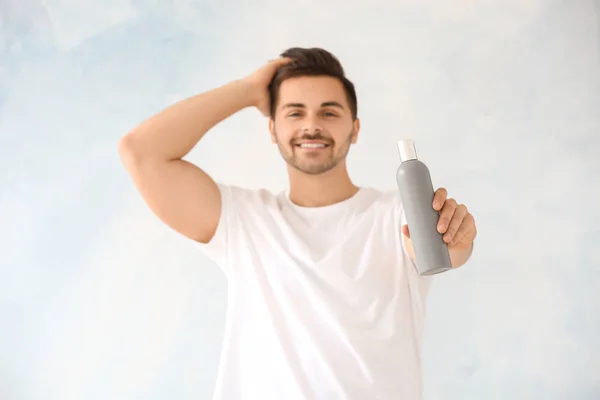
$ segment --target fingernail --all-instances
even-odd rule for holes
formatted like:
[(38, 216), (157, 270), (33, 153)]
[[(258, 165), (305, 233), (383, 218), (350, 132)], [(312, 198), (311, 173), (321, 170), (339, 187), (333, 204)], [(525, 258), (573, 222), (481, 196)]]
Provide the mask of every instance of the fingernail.
[(443, 232), (445, 227), (444, 224), (439, 224), (438, 227), (437, 226), (439, 232), (441, 233)]

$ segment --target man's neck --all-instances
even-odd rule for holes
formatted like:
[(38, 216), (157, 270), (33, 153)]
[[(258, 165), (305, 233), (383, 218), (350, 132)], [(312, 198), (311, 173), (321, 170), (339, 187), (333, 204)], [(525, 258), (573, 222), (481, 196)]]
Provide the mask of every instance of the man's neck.
[(320, 175), (308, 175), (295, 170), (290, 169), (289, 173), (290, 191), (289, 198), (295, 204), (304, 207), (321, 207), (331, 205), (345, 200), (351, 197), (357, 193), (360, 188), (353, 184), (347, 172), (346, 167), (339, 164), (336, 168)]

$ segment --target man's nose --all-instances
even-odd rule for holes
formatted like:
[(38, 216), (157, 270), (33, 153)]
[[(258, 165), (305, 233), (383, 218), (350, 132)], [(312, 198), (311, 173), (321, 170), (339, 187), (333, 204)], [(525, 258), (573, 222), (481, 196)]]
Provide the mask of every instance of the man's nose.
[(322, 132), (322, 128), (318, 120), (312, 119), (306, 119), (303, 124), (302, 129), (304, 134), (314, 134)]

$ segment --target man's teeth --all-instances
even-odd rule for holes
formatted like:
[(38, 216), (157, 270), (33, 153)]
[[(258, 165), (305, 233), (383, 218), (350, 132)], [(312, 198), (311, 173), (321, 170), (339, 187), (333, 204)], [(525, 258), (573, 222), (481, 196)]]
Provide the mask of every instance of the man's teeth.
[(327, 146), (325, 144), (315, 143), (303, 143), (299, 145), (301, 146), (299, 147), (306, 148), (323, 148)]

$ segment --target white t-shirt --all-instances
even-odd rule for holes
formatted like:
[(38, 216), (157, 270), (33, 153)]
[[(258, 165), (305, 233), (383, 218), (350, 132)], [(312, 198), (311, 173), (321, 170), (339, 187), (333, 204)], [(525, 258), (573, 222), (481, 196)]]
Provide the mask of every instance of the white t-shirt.
[(426, 297), (432, 277), (420, 277), (403, 244), (400, 225), (404, 220), (401, 201), (397, 191), (385, 193), (363, 187), (351, 198), (333, 205), (313, 208), (301, 207), (292, 203), (287, 191), (276, 195), (264, 190), (250, 190), (218, 183), (222, 198), (222, 213), (215, 236), (208, 244), (197, 243), (199, 247), (225, 271), (228, 283), (228, 303), (224, 342), (214, 399), (291, 400), (383, 400), (391, 399), (416, 400), (422, 398), (422, 375), (421, 354)]

